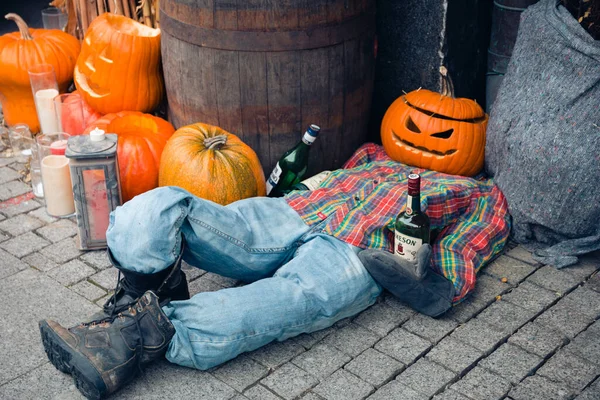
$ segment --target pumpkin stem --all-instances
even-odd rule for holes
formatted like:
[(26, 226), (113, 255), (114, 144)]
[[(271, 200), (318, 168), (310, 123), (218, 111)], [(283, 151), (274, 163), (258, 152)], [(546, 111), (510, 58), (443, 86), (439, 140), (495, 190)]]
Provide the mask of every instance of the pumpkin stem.
[(441, 93), (442, 95), (454, 98), (454, 90), (453, 83), (448, 73), (448, 69), (444, 66), (440, 66), (439, 71), (441, 75)]
[(221, 134), (223, 135), (218, 135), (213, 137), (209, 137), (204, 139), (204, 145), (207, 149), (211, 150), (215, 149), (217, 150), (221, 148), (227, 141), (227, 135)]
[(31, 40), (33, 39), (29, 30), (29, 28), (25, 21), (18, 15), (14, 13), (10, 13), (5, 16), (6, 20), (11, 20), (15, 22), (17, 25), (21, 35), (22, 39)]

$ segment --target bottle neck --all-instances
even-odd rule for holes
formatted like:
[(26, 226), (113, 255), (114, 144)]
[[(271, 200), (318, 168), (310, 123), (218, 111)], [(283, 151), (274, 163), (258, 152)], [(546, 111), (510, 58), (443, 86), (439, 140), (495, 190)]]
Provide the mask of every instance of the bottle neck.
[(315, 140), (316, 140), (316, 136), (311, 135), (307, 130), (304, 134), (300, 143), (306, 145), (307, 147), (312, 145)]
[(407, 195), (406, 214), (409, 215), (417, 214), (421, 213), (420, 200), (420, 193), (418, 192), (409, 192)]

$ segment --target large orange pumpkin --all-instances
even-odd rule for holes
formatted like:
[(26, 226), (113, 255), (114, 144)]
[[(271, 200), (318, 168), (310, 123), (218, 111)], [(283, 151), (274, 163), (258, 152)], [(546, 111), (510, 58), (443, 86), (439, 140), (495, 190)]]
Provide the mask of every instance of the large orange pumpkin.
[(195, 195), (225, 205), (244, 198), (266, 195), (265, 179), (261, 164), (255, 152), (235, 135), (211, 125), (198, 123), (179, 128), (172, 136), (165, 147), (160, 164), (159, 186), (177, 186), (185, 189)]
[(130, 200), (135, 196), (157, 187), (158, 183), (158, 175), (161, 156), (165, 145), (175, 130), (170, 123), (158, 117), (133, 111), (125, 111), (106, 115), (87, 127), (85, 133), (87, 134), (96, 127), (103, 130), (107, 133), (116, 133), (118, 137), (117, 152), (122, 198), (124, 202)]
[(464, 98), (454, 98), (451, 80), (447, 75), (446, 69), (442, 66), (442, 94), (423, 89), (419, 89), (402, 96), (393, 102), (386, 112), (381, 127), (382, 143), (387, 154), (394, 160), (413, 166), (456, 175), (473, 176), (483, 169), (485, 144), (485, 135), (488, 117), (484, 111), (475, 101)]
[(74, 73), (75, 84), (85, 100), (89, 104), (97, 111), (104, 114), (118, 112), (124, 110), (150, 112), (158, 105), (164, 93), (163, 80), (160, 71), (160, 29), (153, 29), (124, 16), (106, 13), (97, 17), (90, 25), (86, 33)]
[(11, 13), (6, 15), (6, 19), (12, 20), (17, 24), (19, 31), (0, 36), (0, 100), (7, 125), (22, 123), (28, 124), (32, 132), (39, 132), (40, 127), (36, 112), (28, 71), (32, 67), (37, 64), (49, 64), (53, 66), (60, 91), (65, 92), (73, 77), (73, 71), (80, 49), (79, 41), (74, 37), (59, 30), (30, 29), (20, 16)]

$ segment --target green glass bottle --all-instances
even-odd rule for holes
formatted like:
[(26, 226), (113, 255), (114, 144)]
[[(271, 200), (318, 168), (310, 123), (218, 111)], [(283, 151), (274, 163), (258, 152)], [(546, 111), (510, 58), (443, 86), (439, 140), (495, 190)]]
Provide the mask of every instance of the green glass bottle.
[(307, 171), (309, 151), (312, 144), (318, 136), (320, 130), (319, 126), (313, 124), (308, 127), (301, 141), (283, 155), (278, 162), (266, 182), (267, 196), (272, 197), (279, 197), (292, 190), (293, 186), (301, 181)]
[(313, 190), (317, 189), (320, 185), (331, 173), (328, 169), (315, 175), (303, 180), (297, 184), (293, 185), (291, 190), (298, 190), (302, 191), (307, 190)]
[(420, 176), (417, 174), (410, 174), (408, 178), (408, 189), (406, 209), (397, 216), (395, 224), (394, 247), (394, 254), (411, 262), (416, 262), (416, 254), (420, 247), (425, 243), (430, 243), (430, 222), (429, 217), (425, 213), (421, 211), (420, 202)]

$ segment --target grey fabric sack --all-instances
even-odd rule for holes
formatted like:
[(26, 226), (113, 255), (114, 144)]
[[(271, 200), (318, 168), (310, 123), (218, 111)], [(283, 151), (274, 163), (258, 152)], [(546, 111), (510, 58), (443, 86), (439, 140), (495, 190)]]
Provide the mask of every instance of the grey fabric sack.
[(577, 256), (600, 249), (600, 41), (595, 41), (557, 0), (543, 0), (529, 8), (522, 14), (518, 36), (509, 66), (491, 113), (487, 131), (485, 168), (506, 196), (513, 221), (512, 236), (518, 242), (528, 244), (537, 260), (560, 268), (578, 262)]

